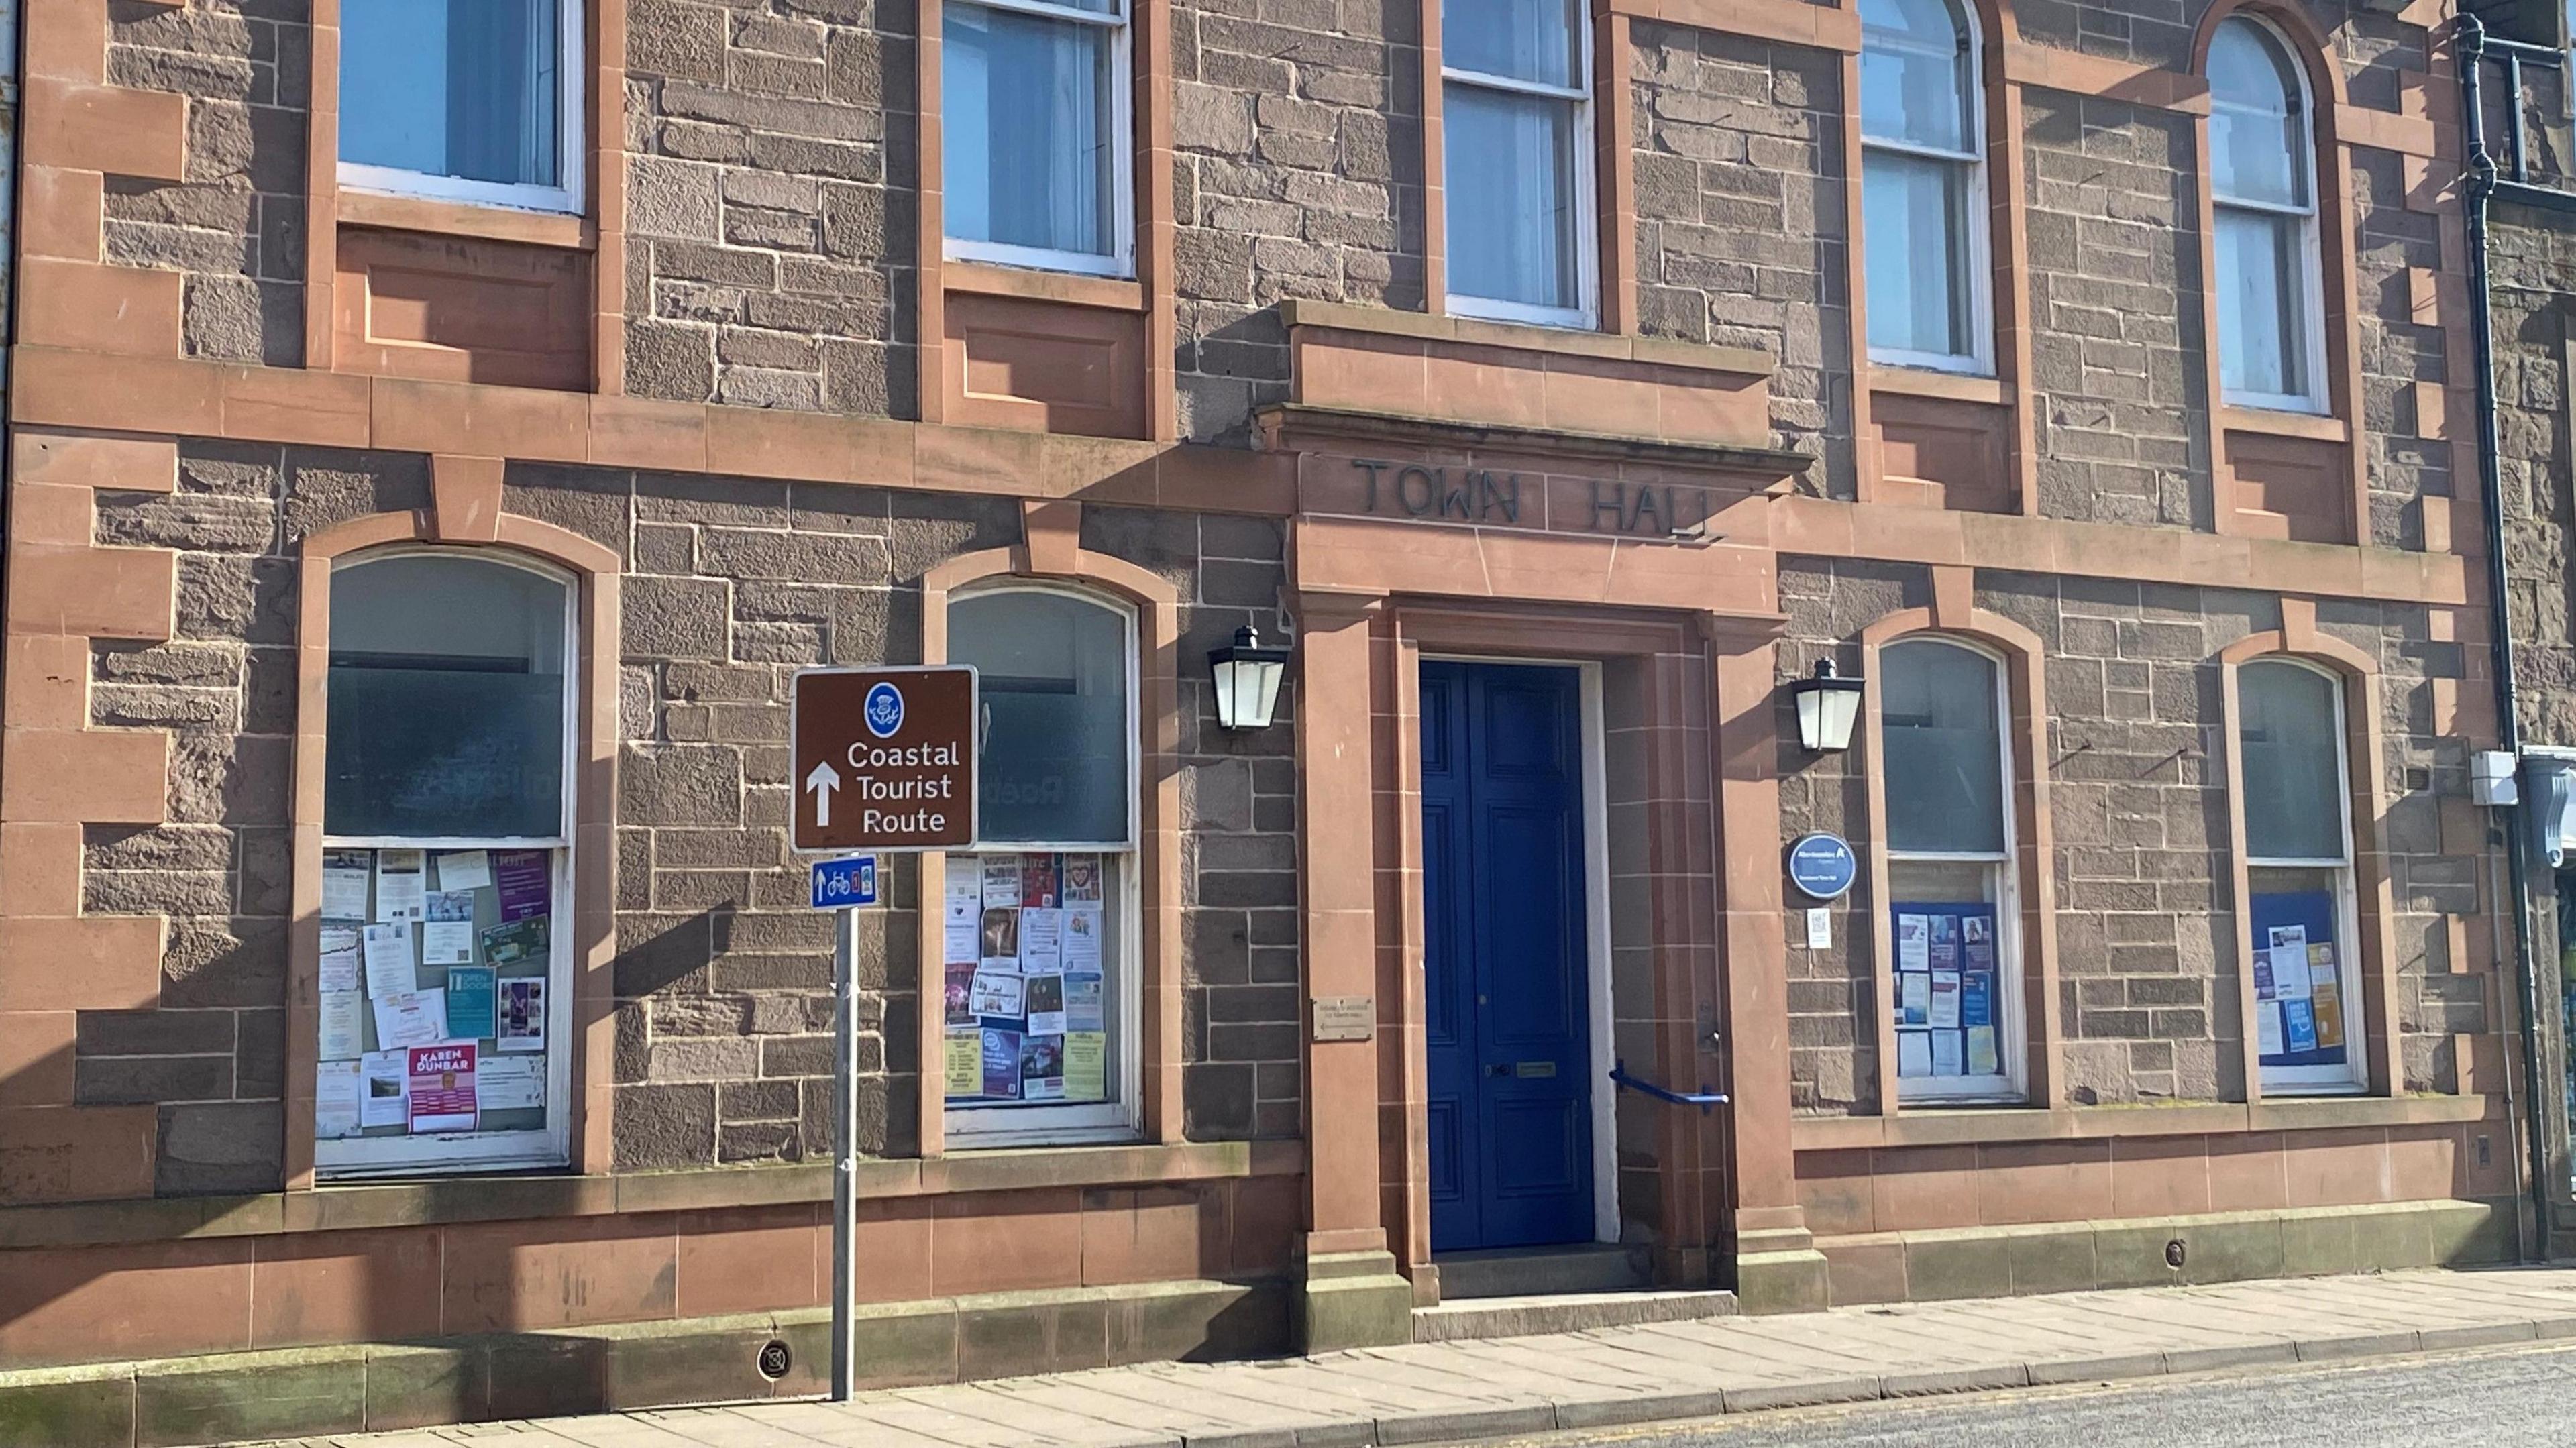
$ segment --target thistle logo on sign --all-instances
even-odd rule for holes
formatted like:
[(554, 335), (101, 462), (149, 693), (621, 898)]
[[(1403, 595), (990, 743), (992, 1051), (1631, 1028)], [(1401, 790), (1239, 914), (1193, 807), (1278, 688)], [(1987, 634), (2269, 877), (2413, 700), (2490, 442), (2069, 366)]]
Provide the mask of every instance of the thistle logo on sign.
[(805, 670), (794, 677), (791, 734), (793, 802), (792, 844), (799, 851), (839, 853), (967, 848), (977, 841), (976, 672), (967, 666)]
[(864, 716), (869, 731), (879, 739), (889, 738), (901, 728), (906, 713), (902, 694), (891, 682), (879, 682), (870, 689), (865, 699)]

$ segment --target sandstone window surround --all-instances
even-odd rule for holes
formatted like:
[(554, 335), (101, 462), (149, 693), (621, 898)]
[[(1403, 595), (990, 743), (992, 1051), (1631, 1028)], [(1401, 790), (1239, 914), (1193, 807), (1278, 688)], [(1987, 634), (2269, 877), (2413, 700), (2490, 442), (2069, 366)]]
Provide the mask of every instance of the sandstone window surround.
[[(577, 733), (573, 660), (577, 581), (559, 569), (500, 550), (396, 546), (335, 559), (330, 578), (331, 641), (325, 688), (321, 1014), (317, 1035), (316, 1172), (327, 1177), (562, 1166), (569, 1164), (571, 791)], [(441, 1022), (415, 1045), (469, 1063), (449, 1110), (394, 1099), (394, 1080), (412, 1081), (396, 1023)], [(406, 880), (410, 907), (395, 897)]]
[[(405, 1175), (560, 1165), (577, 1172), (604, 1172), (610, 1164), (616, 669), (622, 559), (613, 550), (550, 525), (503, 512), (498, 460), (441, 456), (432, 459), (434, 507), (356, 518), (303, 539), (299, 560), (298, 694), (293, 797), (294, 863), (288, 969), (286, 1187), (299, 1192), (330, 1176)], [(324, 986), (323, 923), (332, 850), (469, 848), (475, 842), (551, 849), (547, 873), (543, 1107), (498, 1120), (542, 1129), (484, 1136), (428, 1132), (414, 1149), (410, 1130), (371, 1139), (317, 1140)], [(531, 674), (559, 670), (562, 701), (555, 834), (527, 837), (525, 820), (498, 820), (490, 837), (420, 833), (456, 827), (422, 812), (394, 820), (357, 818), (332, 807), (332, 732), (336, 582), (402, 563), (417, 570), (422, 561), (456, 565), (441, 582), (448, 587), (515, 583), (524, 603), (561, 607), (561, 632), (538, 640), (532, 623), (516, 652)], [(493, 883), (476, 903), (477, 966), (498, 966), (479, 942), (499, 910), (498, 860)], [(369, 640), (364, 625), (351, 643), (380, 654), (402, 631)], [(432, 657), (463, 672), (483, 672), (492, 660)], [(511, 953), (507, 975), (534, 976), (526, 957)], [(534, 895), (525, 874), (516, 877), (521, 901)], [(436, 642), (432, 631), (412, 630), (421, 648)]]
[[(1875, 1040), (1877, 1114), (1964, 1105), (2058, 1105), (2058, 1061), (2062, 1035), (2056, 924), (2055, 843), (2047, 767), (2047, 702), (2043, 638), (2008, 617), (1974, 606), (1971, 569), (1935, 567), (1931, 607), (1898, 610), (1862, 628), (1857, 640), (1865, 694), (1859, 746), (1867, 812), (1866, 864), (1870, 899), (1879, 903), (1867, 945), (1875, 987), (1860, 1039)], [(1910, 786), (1896, 777), (1907, 765), (1888, 744), (1890, 659), (1921, 650), (1936, 650), (1924, 658), (1969, 667), (1995, 690), (1996, 812), (1979, 849), (1926, 851), (1897, 826), (1905, 808), (1890, 796)], [(1895, 903), (1964, 904), (1993, 904), (1993, 1014), (1999, 1070), (1979, 1080), (1900, 1077), (1898, 950)], [(1987, 902), (1942, 897), (1936, 889), (1950, 876), (1984, 870)], [(1906, 893), (1935, 888), (1934, 899)]]
[(1458, 314), (1497, 320), (1583, 328), (1597, 325), (1599, 256), (1591, 78), (1593, 66), (1590, 20), (1577, 0), (1442, 0), (1440, 160), (1445, 210), (1447, 306)]
[(339, 179), (350, 190), (549, 212), (583, 211), (585, 0), (340, 0)]
[(939, 11), (943, 65), (940, 111), (944, 247), (949, 258), (1125, 279), (1135, 274), (1133, 71), (1128, 0), (954, 0)]
[(2205, 66), (2211, 89), (2208, 183), (2212, 193), (2220, 378), (2229, 405), (2284, 411), (2324, 411), (2324, 299), (2312, 95), (2286, 37), (2260, 17), (2238, 13), (2220, 22), (2213, 32)]
[[(946, 1046), (973, 1052), (977, 1081), (945, 1083), (947, 1130), (951, 1144), (1025, 1145), (1134, 1140), (1141, 1121), (1137, 1082), (1139, 755), (1137, 616), (1132, 606), (1073, 584), (998, 580), (951, 598), (947, 616), (949, 661), (978, 667), (981, 692), (979, 853), (949, 856), (941, 904)], [(989, 977), (1012, 988), (1010, 1001), (981, 1001)], [(1005, 897), (1017, 879), (1019, 897), (997, 899), (991, 868), (997, 864)], [(975, 922), (975, 935), (964, 938), (962, 913)], [(996, 1042), (1017, 1062), (995, 1058)]]
[(1980, 38), (1973, 14), (1956, 0), (1866, 0), (1862, 6), (1858, 112), (1861, 138), (1863, 220), (1872, 255), (1863, 272), (1867, 285), (1868, 350), (1873, 363), (1984, 375), (1994, 372), (1991, 264), (1988, 259), (1986, 140)]
[[(2284, 597), (2281, 629), (2249, 635), (2219, 652), (2228, 799), (2229, 887), (2234, 901), (2241, 1053), (2246, 1100), (2295, 1095), (2403, 1094), (2396, 1010), (2395, 904), (2381, 834), (2387, 787), (2376, 768), (2354, 769), (2352, 760), (2385, 760), (2377, 661), (2369, 651), (2317, 629), (2313, 599)], [(2320, 1050), (2293, 1052), (2267, 1041), (2262, 1009), (2283, 1000), (2272, 928), (2301, 925), (2308, 945), (2321, 924), (2331, 936), (2331, 962), (2319, 957), (2311, 974), (2329, 979), (2346, 1044), (2339, 1060)]]
[[(1184, 1051), (1179, 769), (1181, 694), (1177, 669), (1181, 597), (1169, 582), (1143, 567), (1080, 547), (1080, 504), (1026, 502), (1022, 507), (1025, 543), (951, 558), (923, 576), (922, 658), (925, 663), (975, 662), (1012, 669), (1013, 642), (959, 637), (991, 623), (1012, 624), (1011, 608), (977, 620), (978, 607), (1029, 600), (1071, 622), (1086, 616), (1060, 607), (1069, 604), (1113, 616), (1125, 639), (1125, 848), (1102, 892), (1114, 914), (1103, 965), (1121, 978), (1105, 984), (1111, 1100), (1104, 1105), (1025, 1103), (1005, 1110), (963, 1100), (952, 1106), (938, 1083), (947, 1042), (946, 985), (943, 902), (951, 873), (979, 867), (979, 856), (927, 853), (920, 856), (917, 964), (923, 1008), (917, 1025), (924, 1080), (916, 1102), (922, 1155), (992, 1147), (1083, 1147), (1125, 1142), (1178, 1142), (1184, 1129), (1181, 1089)], [(994, 839), (1001, 812), (986, 815), (985, 837), (1001, 851), (1112, 855), (1113, 843), (1087, 828), (1067, 839)]]

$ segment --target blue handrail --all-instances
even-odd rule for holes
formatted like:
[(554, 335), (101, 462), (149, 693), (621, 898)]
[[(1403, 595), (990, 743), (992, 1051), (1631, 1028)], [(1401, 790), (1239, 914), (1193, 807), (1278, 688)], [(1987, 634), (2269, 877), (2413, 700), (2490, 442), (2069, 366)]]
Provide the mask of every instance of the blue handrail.
[(1705, 1087), (1698, 1093), (1682, 1093), (1630, 1075), (1621, 1060), (1616, 1063), (1608, 1077), (1614, 1084), (1672, 1104), (1698, 1107), (1704, 1114), (1717, 1105), (1728, 1104), (1730, 1098), (1726, 1094), (1708, 1091)]

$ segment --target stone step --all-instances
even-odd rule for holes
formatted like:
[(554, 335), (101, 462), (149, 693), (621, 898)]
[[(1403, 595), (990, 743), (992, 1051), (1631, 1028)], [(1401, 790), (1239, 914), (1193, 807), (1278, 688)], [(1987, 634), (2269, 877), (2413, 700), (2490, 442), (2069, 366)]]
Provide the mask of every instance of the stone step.
[(1522, 1297), (1615, 1292), (1648, 1287), (1650, 1281), (1640, 1255), (1618, 1245), (1585, 1243), (1560, 1247), (1445, 1253), (1434, 1258), (1440, 1272), (1440, 1295), (1445, 1303), (1472, 1298)]
[(1413, 1310), (1414, 1341), (1424, 1343), (1572, 1332), (1600, 1328), (1733, 1316), (1739, 1311), (1734, 1293), (1721, 1290), (1696, 1291), (1619, 1291), (1479, 1298), (1449, 1301)]

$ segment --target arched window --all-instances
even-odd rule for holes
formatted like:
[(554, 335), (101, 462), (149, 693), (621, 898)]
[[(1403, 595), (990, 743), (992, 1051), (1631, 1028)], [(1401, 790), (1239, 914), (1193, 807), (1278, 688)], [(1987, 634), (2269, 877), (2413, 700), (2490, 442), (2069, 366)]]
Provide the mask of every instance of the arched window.
[(2305, 78), (2280, 35), (2255, 18), (2234, 15), (2217, 25), (2207, 57), (2212, 109), (2209, 124), (2221, 385), (2226, 402), (2309, 412), (2322, 407), (2322, 285), (2311, 107)]
[(1926, 636), (1891, 643), (1879, 651), (1880, 751), (1886, 830), (1898, 1084), (1900, 1099), (1998, 1099), (2019, 1093), (2022, 1020), (2011, 800), (2004, 683), (1999, 660), (1957, 640)]
[(947, 609), (949, 662), (977, 667), (983, 717), (979, 775), (981, 853), (947, 856), (943, 940), (948, 1134), (983, 1144), (1118, 1138), (1132, 1135), (1138, 1122), (1136, 1091), (1138, 753), (1136, 620), (1130, 611), (1083, 592), (1012, 584), (959, 597)]
[(2337, 678), (2316, 667), (2285, 658), (2247, 663), (2238, 669), (2239, 756), (2249, 898), (2247, 905), (2260, 1073), (2265, 1092), (2355, 1088), (2364, 1084), (2352, 842), (2343, 693)]
[(315, 1166), (322, 1176), (558, 1165), (568, 1161), (570, 799), (566, 784), (573, 745), (573, 583), (565, 576), (496, 552), (407, 548), (350, 556), (331, 572), (325, 759)]
[(1991, 327), (1986, 305), (1984, 137), (1975, 29), (1960, 0), (1862, 0), (1861, 123), (1869, 349), (1876, 361), (1978, 373), (1991, 370)]

